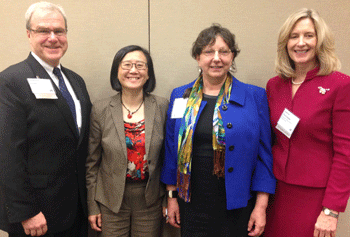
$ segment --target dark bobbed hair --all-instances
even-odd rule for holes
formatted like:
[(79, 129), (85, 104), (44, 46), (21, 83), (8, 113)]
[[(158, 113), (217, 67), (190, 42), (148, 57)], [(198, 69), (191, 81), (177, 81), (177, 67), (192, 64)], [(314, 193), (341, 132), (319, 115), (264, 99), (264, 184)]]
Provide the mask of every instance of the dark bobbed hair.
[(213, 25), (201, 31), (198, 36), (196, 40), (193, 44), (191, 53), (193, 58), (196, 59), (202, 52), (202, 51), (206, 46), (215, 44), (217, 36), (221, 36), (233, 54), (233, 58), (231, 67), (233, 72), (237, 71), (234, 62), (235, 56), (236, 58), (240, 51), (235, 41), (235, 35), (231, 33), (228, 29), (223, 27), (219, 24), (217, 23), (213, 23)]
[(118, 75), (119, 66), (123, 59), (126, 55), (127, 54), (134, 51), (141, 51), (145, 56), (147, 60), (148, 74), (149, 78), (145, 84), (144, 83), (143, 89), (144, 93), (149, 93), (153, 91), (155, 89), (156, 83), (155, 75), (153, 66), (153, 62), (149, 52), (145, 49), (139, 46), (135, 45), (130, 45), (120, 49), (116, 54), (113, 60), (110, 76), (110, 81), (112, 88), (113, 89), (117, 91), (121, 91), (122, 87), (119, 80)]

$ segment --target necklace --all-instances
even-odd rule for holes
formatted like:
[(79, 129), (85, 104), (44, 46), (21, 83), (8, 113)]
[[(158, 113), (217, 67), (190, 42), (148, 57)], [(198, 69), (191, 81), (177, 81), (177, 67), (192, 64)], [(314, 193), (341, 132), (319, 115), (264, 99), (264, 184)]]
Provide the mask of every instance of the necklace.
[(291, 80), (292, 84), (297, 85), (301, 85), (304, 81), (304, 80), (300, 82), (294, 82), (294, 81), (293, 77)]
[(133, 114), (135, 114), (141, 107), (144, 102), (144, 100), (142, 100), (142, 102), (138, 108), (134, 111), (132, 112), (126, 107), (122, 101), (121, 99), (121, 102), (123, 106), (128, 112), (127, 118), (131, 119)]

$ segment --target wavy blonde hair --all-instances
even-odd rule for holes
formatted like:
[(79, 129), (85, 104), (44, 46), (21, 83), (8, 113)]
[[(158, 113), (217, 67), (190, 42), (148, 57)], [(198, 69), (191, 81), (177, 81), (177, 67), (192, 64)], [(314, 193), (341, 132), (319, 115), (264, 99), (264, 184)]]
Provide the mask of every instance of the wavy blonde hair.
[(311, 19), (314, 25), (317, 37), (316, 54), (317, 60), (319, 64), (320, 69), (317, 75), (327, 75), (334, 71), (340, 70), (341, 64), (338, 58), (335, 53), (335, 48), (334, 37), (331, 31), (323, 19), (319, 15), (315, 10), (311, 9), (304, 8), (297, 11), (291, 15), (287, 19), (282, 26), (279, 32), (277, 53), (277, 57), (275, 63), (275, 70), (277, 74), (284, 78), (296, 77), (295, 70), (295, 66), (288, 53), (287, 46), (290, 35), (293, 29), (297, 22), (303, 19), (307, 18)]

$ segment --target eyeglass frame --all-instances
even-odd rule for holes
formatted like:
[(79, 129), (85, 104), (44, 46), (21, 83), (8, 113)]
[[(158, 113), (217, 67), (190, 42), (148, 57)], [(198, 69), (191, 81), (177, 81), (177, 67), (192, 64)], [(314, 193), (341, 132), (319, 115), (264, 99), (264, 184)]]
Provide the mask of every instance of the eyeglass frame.
[[(41, 28), (34, 30), (36, 29), (28, 29), (28, 30), (33, 32), (43, 37), (49, 37), (52, 33), (57, 37), (61, 37), (66, 36), (68, 31), (67, 29), (59, 28), (52, 30), (51, 30), (47, 28)], [(62, 33), (56, 32), (58, 31), (62, 31), (60, 30), (64, 31)]]
[(227, 49), (222, 49), (218, 50), (203, 50), (202, 53), (204, 56), (209, 57), (214, 57), (216, 53), (217, 51), (219, 56), (225, 57), (229, 56), (232, 51), (229, 49), (225, 50)]
[[(135, 63), (133, 63), (129, 61), (123, 61), (120, 63), (120, 67), (124, 70), (131, 70), (134, 66), (135, 64), (135, 68), (138, 70), (144, 70), (148, 69), (148, 67), (147, 63), (142, 61), (138, 61)], [(137, 67), (137, 63), (140, 63), (144, 65), (144, 68), (139, 68)], [(127, 63), (131, 64), (131, 67), (129, 68), (125, 68), (125, 63)]]

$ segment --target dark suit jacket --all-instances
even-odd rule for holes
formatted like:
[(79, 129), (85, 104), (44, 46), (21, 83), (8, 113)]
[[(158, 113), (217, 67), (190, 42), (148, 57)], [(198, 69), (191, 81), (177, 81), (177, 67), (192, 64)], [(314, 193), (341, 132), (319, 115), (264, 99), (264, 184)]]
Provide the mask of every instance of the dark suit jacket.
[(53, 82), (58, 99), (36, 99), (30, 88), (27, 78), (50, 78), (44, 68), (34, 58), (31, 54), (26, 60), (10, 67), (0, 73), (0, 181), (0, 229), (10, 232), (24, 232), (20, 222), (36, 215), (41, 212), (45, 215), (48, 225), (48, 233), (61, 231), (70, 227), (73, 223), (76, 213), (79, 196), (86, 212), (85, 165), (87, 153), (88, 131), (91, 102), (84, 81), (80, 76), (68, 69), (62, 67), (63, 72), (70, 82), (81, 104), (82, 120), (81, 132), (78, 136), (71, 112), (65, 100)]
[[(118, 213), (123, 199), (128, 161), (121, 100), (121, 94), (119, 93), (112, 97), (96, 102), (92, 108), (89, 145), (89, 154), (86, 165), (87, 169), (87, 177), (88, 201), (89, 215), (95, 215), (100, 213), (99, 203), (104, 205), (112, 211)], [(162, 163), (162, 152), (166, 117), (166, 113), (168, 106), (168, 100), (154, 95), (145, 95), (145, 146), (149, 171), (149, 177), (145, 192), (146, 205), (150, 206), (165, 195), (164, 185), (160, 183), (160, 171)]]

